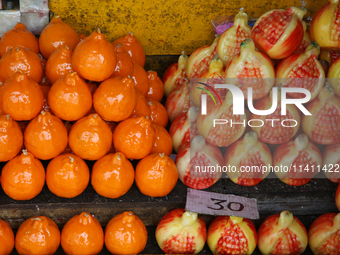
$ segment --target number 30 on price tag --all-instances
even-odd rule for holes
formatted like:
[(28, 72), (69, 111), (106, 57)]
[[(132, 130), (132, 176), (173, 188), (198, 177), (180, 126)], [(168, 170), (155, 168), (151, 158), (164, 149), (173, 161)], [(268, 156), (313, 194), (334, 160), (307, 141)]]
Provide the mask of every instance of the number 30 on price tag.
[(239, 217), (251, 219), (259, 219), (259, 212), (257, 207), (257, 203), (256, 199), (243, 197), (242, 196), (228, 195), (197, 190), (192, 189), (188, 188), (187, 193), (186, 208), (184, 210), (201, 214), (216, 215), (238, 216)]

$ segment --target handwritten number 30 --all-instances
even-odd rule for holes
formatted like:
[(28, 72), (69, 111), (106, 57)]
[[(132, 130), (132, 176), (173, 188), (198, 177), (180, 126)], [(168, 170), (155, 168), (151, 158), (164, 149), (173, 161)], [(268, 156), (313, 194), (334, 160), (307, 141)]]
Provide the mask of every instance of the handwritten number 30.
[[(227, 204), (227, 208), (231, 211), (242, 211), (244, 209), (244, 205), (240, 203), (236, 202), (230, 202)], [(221, 204), (227, 202), (227, 200), (224, 200), (211, 198), (212, 201), (218, 201), (215, 203), (214, 204), (219, 206), (219, 208), (215, 208), (209, 207), (207, 208), (214, 210), (223, 210), (224, 208), (225, 207)], [(238, 205), (238, 208), (237, 209), (233, 209), (231, 206), (234, 204), (234, 205)]]

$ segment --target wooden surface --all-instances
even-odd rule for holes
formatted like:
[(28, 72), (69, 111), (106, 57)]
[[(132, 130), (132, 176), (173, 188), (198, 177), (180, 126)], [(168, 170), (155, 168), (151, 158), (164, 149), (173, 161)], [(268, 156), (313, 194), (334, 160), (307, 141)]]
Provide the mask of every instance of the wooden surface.
[[(215, 0), (208, 1), (194, 0), (187, 1), (173, 0), (158, 0), (150, 1), (120, 0), (113, 1), (107, 0), (93, 0), (89, 1), (79, 0), (72, 0), (68, 1), (60, 0), (50, 0), (49, 4), (54, 16), (59, 16), (79, 32), (88, 35), (99, 27), (106, 37), (111, 41), (132, 31), (141, 42), (147, 55), (179, 55), (184, 50), (188, 55), (197, 48), (212, 42), (214, 38), (214, 33), (211, 21), (217, 17), (222, 16), (236, 15), (240, 8), (244, 7), (245, 12), (252, 18), (257, 18), (269, 10), (278, 8), (285, 9), (294, 6), (301, 6), (300, 0), (255, 0), (251, 1), (245, 0), (231, 0), (227, 1)], [(311, 16), (327, 2), (327, 0), (308, 0), (306, 7), (309, 11), (306, 16)]]

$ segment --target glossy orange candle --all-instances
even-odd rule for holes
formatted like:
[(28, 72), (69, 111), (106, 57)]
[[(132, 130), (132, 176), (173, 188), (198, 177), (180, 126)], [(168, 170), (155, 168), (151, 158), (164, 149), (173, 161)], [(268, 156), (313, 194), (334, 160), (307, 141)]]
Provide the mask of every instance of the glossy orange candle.
[(162, 81), (155, 71), (151, 71), (151, 70), (147, 72), (147, 74), (149, 82), (149, 89), (146, 98), (149, 99), (153, 99), (159, 102), (163, 99), (164, 95), (164, 85)]
[(43, 71), (41, 61), (39, 57), (36, 53), (29, 49), (25, 48), (21, 46), (16, 46), (5, 53), (2, 57), (0, 61), (0, 70), (1, 76), (5, 79), (9, 78), (16, 72), (20, 69), (23, 73), (27, 74), (29, 78), (33, 79), (37, 83), (41, 81)]
[(69, 25), (63, 22), (59, 17), (54, 17), (50, 22), (44, 29), (41, 34), (39, 38), (39, 47), (41, 52), (45, 59), (48, 59), (53, 52), (60, 48), (64, 45), (68, 45), (72, 50), (76, 47), (80, 40), (78, 35), (76, 31)]
[(96, 218), (87, 212), (84, 212), (79, 215), (72, 217), (65, 225), (62, 230), (61, 235), (61, 245), (63, 249), (66, 254), (80, 254), (84, 255), (89, 254), (94, 255), (100, 253), (103, 247), (104, 243), (104, 233), (102, 228), (100, 224)]
[(22, 47), (30, 49), (37, 54), (39, 54), (39, 47), (37, 38), (29, 31), (27, 29), (25, 25), (21, 23), (18, 22), (13, 28), (9, 30), (1, 37), (0, 44), (0, 56), (2, 56), (10, 49), (16, 46), (22, 46)]
[(74, 73), (69, 73), (57, 80), (52, 86), (48, 95), (48, 102), (54, 114), (60, 118), (64, 120), (75, 121), (81, 118), (91, 109), (92, 105), (92, 95), (89, 87), (83, 79), (79, 77), (77, 73), (73, 72)]
[(93, 104), (94, 108), (99, 115), (103, 118), (108, 121), (121, 121), (126, 119), (131, 116), (136, 106), (137, 102), (137, 92), (134, 86), (134, 83), (132, 79), (127, 77), (125, 78), (116, 77), (114, 78), (110, 78), (100, 84), (93, 96)]
[(153, 197), (162, 197), (168, 195), (172, 191), (176, 184), (178, 179), (178, 175), (177, 168), (175, 164), (171, 158), (163, 154), (156, 154), (150, 154), (138, 162), (136, 169), (135, 179), (138, 189), (145, 195)]
[(75, 197), (79, 195), (85, 190), (88, 185), (90, 178), (89, 168), (83, 159), (74, 154), (66, 153), (54, 158), (49, 164), (46, 170), (46, 183), (50, 191), (56, 195), (60, 197), (71, 198)]
[(15, 157), (20, 151), (22, 147), (23, 141), (23, 135), (21, 131), (20, 127), (17, 122), (13, 121), (10, 115), (2, 115), (0, 118), (0, 161), (4, 162), (9, 160)]
[(2, 100), (2, 109), (5, 114), (9, 114), (14, 120), (21, 121), (26, 120), (30, 120), (38, 115), (42, 108), (44, 104), (44, 100), (43, 93), (39, 86), (35, 81), (31, 79), (25, 74), (20, 70), (19, 70), (5, 82), (1, 92)]
[(94, 32), (88, 37), (81, 41), (76, 47), (72, 56), (72, 67), (82, 78), (93, 81), (103, 81), (108, 78), (112, 75), (115, 69), (116, 65), (116, 54), (112, 44), (106, 40), (104, 34), (103, 35), (98, 28), (98, 32)]
[(14, 247), (14, 234), (11, 228), (8, 223), (0, 219), (0, 254), (3, 255), (10, 255)]
[(45, 171), (43, 166), (41, 162), (37, 159), (31, 153), (26, 150), (23, 150), (23, 153), (9, 161), (2, 169), (1, 181), (1, 185), (4, 191), (7, 195), (13, 199), (18, 200), (29, 200), (33, 198), (39, 194), (43, 188), (45, 181)]
[(146, 245), (148, 236), (146, 228), (142, 221), (135, 215), (129, 211), (118, 215), (111, 219), (107, 225), (105, 229), (105, 244), (107, 249), (113, 254), (137, 254), (141, 253), (144, 249)]
[(16, 249), (19, 254), (34, 254), (38, 255), (41, 254), (50, 255), (55, 254), (60, 244), (60, 232), (55, 222), (49, 218), (44, 216), (37, 216), (28, 219), (21, 224), (16, 235), (15, 240), (15, 245)]
[(141, 44), (137, 39), (135, 35), (131, 32), (128, 33), (128, 34), (124, 36), (119, 38), (113, 42), (113, 45), (116, 45), (121, 44), (126, 50), (135, 62), (142, 67), (144, 67), (145, 61), (145, 53), (143, 48)]
[(40, 159), (46, 160), (51, 159), (57, 156), (64, 151), (67, 145), (68, 139), (68, 134), (66, 128), (64, 124), (58, 117), (51, 115), (51, 113), (42, 111), (39, 115), (30, 122), (25, 130), (24, 139), (25, 148), (29, 151), (36, 157)]
[(67, 46), (68, 45), (63, 45), (60, 49), (56, 50), (49, 58), (47, 61), (46, 66), (46, 74), (48, 78), (52, 84), (58, 79), (68, 73), (72, 73), (73, 71), (72, 67), (71, 62), (73, 52), (74, 51)]
[(123, 153), (119, 152), (114, 154), (110, 153), (106, 155), (97, 161), (94, 165), (91, 172), (91, 183), (96, 192), (101, 195), (105, 197), (112, 198), (117, 198), (127, 193), (131, 187), (134, 181), (134, 176), (135, 174), (134, 169), (130, 161), (125, 157)]
[(155, 140), (155, 132), (153, 128), (152, 129), (152, 124), (148, 117), (141, 116), (143, 117), (137, 117), (129, 118), (119, 123), (113, 133), (113, 143), (117, 151), (123, 152), (125, 156), (130, 159), (140, 159), (144, 157), (150, 153), (153, 147)]
[(91, 160), (97, 160), (104, 156), (110, 149), (112, 142), (112, 133), (110, 128), (107, 123), (98, 116), (98, 114), (92, 114), (79, 120), (73, 125), (70, 131), (69, 138), (69, 145), (72, 151), (77, 155), (84, 159)]
[(115, 69), (113, 73), (113, 76), (126, 77), (130, 75), (131, 76), (132, 74), (134, 65), (133, 60), (129, 54), (126, 50), (121, 44), (116, 44), (118, 45), (114, 45), (114, 48), (116, 53), (117, 61)]

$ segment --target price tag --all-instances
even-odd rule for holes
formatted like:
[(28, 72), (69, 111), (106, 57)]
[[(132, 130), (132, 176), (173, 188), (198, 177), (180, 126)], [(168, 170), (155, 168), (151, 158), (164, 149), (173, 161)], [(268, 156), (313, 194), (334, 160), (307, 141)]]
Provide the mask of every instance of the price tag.
[(216, 193), (197, 190), (192, 189), (188, 188), (187, 193), (186, 206), (185, 210), (201, 214), (216, 215), (238, 216), (239, 217), (251, 219), (259, 219), (259, 213), (256, 199), (233, 195), (229, 195)]

